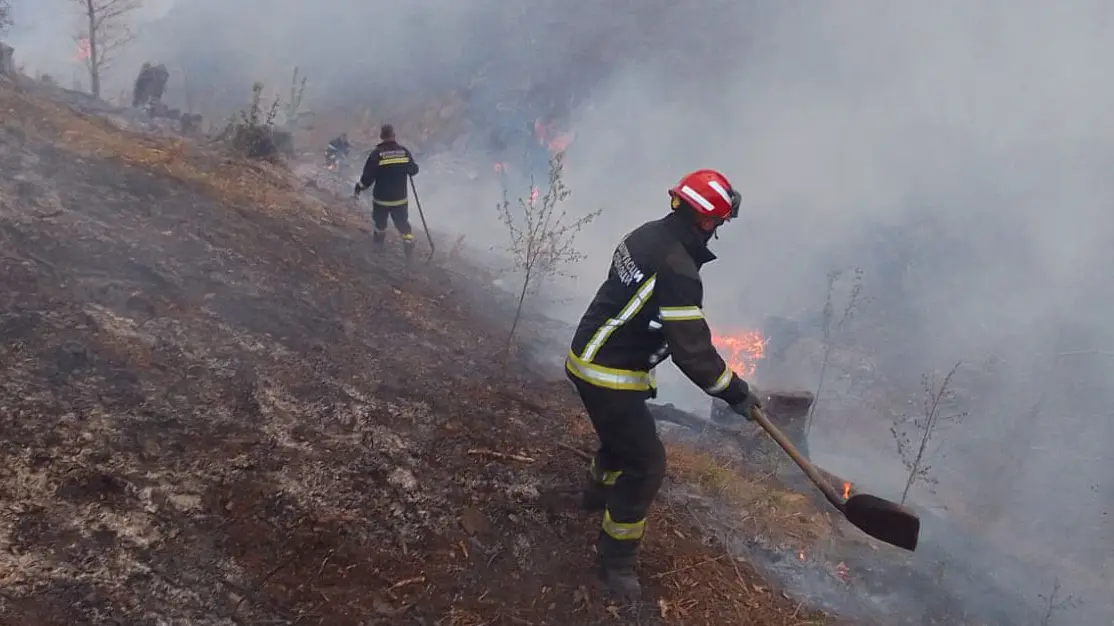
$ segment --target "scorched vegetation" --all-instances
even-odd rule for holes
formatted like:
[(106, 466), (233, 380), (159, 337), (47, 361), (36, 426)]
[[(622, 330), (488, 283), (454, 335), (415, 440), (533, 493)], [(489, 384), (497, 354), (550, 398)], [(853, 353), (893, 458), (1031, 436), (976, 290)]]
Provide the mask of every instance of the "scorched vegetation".
[[(372, 257), (363, 217), (346, 211), (336, 197), (313, 196), (280, 165), (222, 154), (190, 144), (121, 132), (100, 117), (75, 113), (71, 103), (46, 99), (32, 87), (0, 84), (0, 433), (0, 622), (16, 626), (107, 624), (489, 625), (612, 624), (628, 619), (596, 591), (588, 565), (598, 521), (577, 515), (572, 497), (585, 462), (570, 450), (592, 446), (585, 420), (563, 381), (498, 377), (505, 325), (487, 326), (475, 312), (494, 306), (478, 272), (420, 265), (408, 269), (396, 256)], [(764, 583), (745, 562), (723, 551), (685, 504), (667, 503), (656, 512), (642, 573), (655, 598), (642, 610), (641, 623), (790, 625), (828, 623)], [(730, 490), (732, 470), (681, 449), (674, 484), (712, 492)], [(776, 531), (777, 497), (747, 515)]]

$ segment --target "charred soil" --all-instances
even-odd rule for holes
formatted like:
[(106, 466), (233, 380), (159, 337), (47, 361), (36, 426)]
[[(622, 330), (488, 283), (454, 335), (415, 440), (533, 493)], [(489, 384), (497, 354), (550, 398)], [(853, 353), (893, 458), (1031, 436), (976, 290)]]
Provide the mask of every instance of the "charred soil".
[[(398, 248), (374, 255), (362, 217), (327, 198), (314, 198), (281, 168), (237, 161), (193, 145), (128, 133), (30, 90), (0, 83), (0, 479), (0, 622), (14, 626), (141, 624), (415, 624), (456, 626), (624, 623), (629, 618), (597, 591), (590, 567), (597, 520), (577, 514), (572, 496), (585, 462), (556, 442), (587, 449), (593, 441), (567, 385), (500, 376), (501, 329), (476, 312), (477, 290), (460, 268), (403, 264)], [(641, 570), (653, 597), (639, 618), (645, 623), (782, 625), (830, 623), (770, 589), (747, 564), (728, 557), (679, 507), (658, 508)]]

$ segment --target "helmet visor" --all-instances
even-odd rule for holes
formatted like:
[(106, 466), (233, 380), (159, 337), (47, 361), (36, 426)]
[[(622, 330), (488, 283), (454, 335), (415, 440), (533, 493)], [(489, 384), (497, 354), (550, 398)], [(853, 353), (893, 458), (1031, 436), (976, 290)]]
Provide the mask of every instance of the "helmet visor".
[(730, 195), (731, 201), (730, 208), (727, 219), (729, 220), (737, 218), (739, 214), (741, 203), (741, 195), (733, 189), (730, 189)]

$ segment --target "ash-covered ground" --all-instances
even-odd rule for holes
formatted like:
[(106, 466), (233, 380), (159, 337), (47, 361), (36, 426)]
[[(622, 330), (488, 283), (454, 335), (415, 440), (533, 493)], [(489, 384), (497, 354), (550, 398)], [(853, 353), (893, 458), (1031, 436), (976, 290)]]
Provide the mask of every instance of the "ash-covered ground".
[[(992, 545), (984, 537), (941, 514), (918, 511), (922, 518), (922, 538), (914, 554), (874, 541), (840, 518), (826, 513), (825, 532), (786, 541), (784, 536), (771, 535), (766, 524), (749, 523), (769, 502), (759, 497), (743, 505), (710, 497), (683, 484), (672, 489), (671, 498), (684, 502), (711, 535), (717, 536), (733, 553), (756, 565), (765, 576), (783, 586), (793, 599), (844, 616), (871, 623), (916, 626), (964, 624), (1013, 625), (1070, 623), (1104, 625), (1107, 608), (1099, 603), (1088, 604), (1075, 600), (1062, 590), (1058, 598), (1046, 594), (1046, 589), (1032, 587), (1032, 562)], [(823, 511), (824, 502), (794, 465), (768, 468), (769, 459), (756, 459), (752, 449), (735, 445), (733, 436), (710, 425), (704, 431), (677, 427), (676, 409), (656, 408), (663, 426), (674, 439), (704, 441), (704, 445), (717, 447), (722, 457), (738, 459), (739, 469), (747, 473), (774, 472)], [(799, 513), (788, 513), (777, 517), (775, 522), (790, 526)]]
[[(744, 559), (730, 558), (685, 507), (665, 502), (656, 514), (642, 569), (652, 600), (632, 617), (599, 594), (588, 566), (599, 521), (578, 515), (569, 496), (585, 467), (582, 459), (556, 443), (587, 449), (593, 439), (566, 384), (541, 381), (515, 365), (511, 377), (500, 366), (503, 325), (492, 322), (490, 278), (459, 263), (405, 266), (396, 246), (374, 256), (363, 217), (340, 199), (307, 187), (282, 167), (246, 162), (190, 143), (119, 130), (127, 115), (110, 121), (74, 96), (0, 82), (0, 368), (0, 622), (17, 626), (137, 624), (423, 624), (427, 625), (652, 623), (781, 625), (837, 623), (767, 584)], [(670, 480), (681, 485), (692, 475), (674, 470)], [(677, 449), (678, 458), (699, 459), (699, 454)]]

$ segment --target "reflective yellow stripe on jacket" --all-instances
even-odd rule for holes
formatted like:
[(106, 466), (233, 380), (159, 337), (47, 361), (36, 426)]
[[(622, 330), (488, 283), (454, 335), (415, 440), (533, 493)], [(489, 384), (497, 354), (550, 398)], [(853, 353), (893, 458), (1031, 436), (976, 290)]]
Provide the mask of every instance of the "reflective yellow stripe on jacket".
[(408, 157), (402, 156), (404, 157), (381, 158), (378, 162), (378, 166), (407, 164), (411, 161)]
[(653, 294), (657, 275), (653, 275), (644, 282), (616, 316), (607, 320), (596, 332), (586, 346), (582, 355), (578, 355), (570, 349), (566, 361), (566, 370), (578, 378), (596, 386), (610, 389), (632, 391), (648, 391), (657, 387), (652, 372), (612, 368), (599, 365), (592, 362), (613, 333), (636, 316)]
[(618, 315), (608, 320), (596, 332), (585, 348), (582, 358), (589, 363), (593, 360), (613, 332), (636, 316), (647, 301), (652, 296), (656, 281), (656, 275), (653, 275), (643, 283), (632, 297), (620, 311)]

